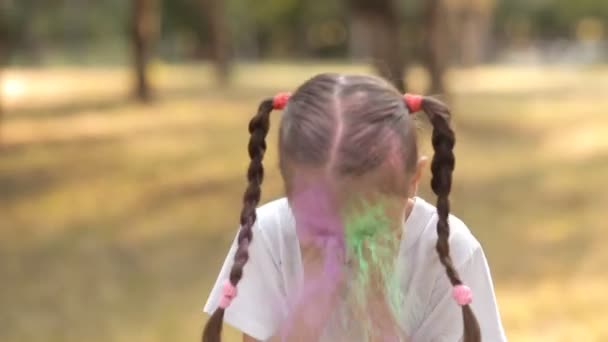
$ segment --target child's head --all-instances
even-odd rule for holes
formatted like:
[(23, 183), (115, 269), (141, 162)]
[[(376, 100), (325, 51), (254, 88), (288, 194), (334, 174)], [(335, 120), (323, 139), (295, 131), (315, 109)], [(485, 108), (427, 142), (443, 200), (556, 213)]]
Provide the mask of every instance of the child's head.
[[(404, 211), (407, 198), (413, 196), (423, 163), (419, 158), (414, 120), (410, 114), (422, 110), (427, 114), (433, 126), (432, 143), (435, 151), (431, 165), (432, 175), (431, 187), (437, 196), (438, 222), (437, 226), (438, 238), (436, 249), (440, 260), (452, 285), (462, 292), (462, 282), (451, 260), (449, 252), (449, 200), (454, 162), (454, 134), (449, 124), (450, 110), (442, 103), (431, 98), (399, 94), (391, 85), (376, 77), (355, 75), (321, 74), (307, 81), (292, 95), (283, 94), (262, 101), (256, 114), (249, 124), (250, 139), (248, 149), (251, 161), (247, 174), (249, 183), (245, 192), (237, 250), (227, 287), (235, 287), (241, 278), (248, 255), (247, 249), (252, 237), (252, 227), (256, 218), (255, 209), (260, 199), (263, 170), (262, 161), (266, 146), (265, 139), (269, 129), (269, 117), (272, 109), (284, 109), (279, 134), (279, 150), (280, 166), (288, 197), (292, 200), (300, 190), (321, 185), (331, 195), (334, 202), (349, 201), (354, 193), (367, 194), (378, 193), (401, 201)], [(221, 304), (207, 324), (203, 337), (204, 342), (219, 342), (224, 308)], [(479, 325), (465, 300), (462, 304), (465, 329), (465, 342), (480, 341)]]
[(408, 115), (402, 95), (382, 80), (374, 77), (353, 75), (321, 74), (301, 85), (290, 99), (282, 117), (279, 142), (280, 164), (288, 195), (301, 182), (316, 178), (320, 178), (333, 185), (336, 191), (352, 190), (353, 185), (373, 190), (407, 198), (409, 185), (408, 181), (415, 174), (418, 156), (414, 125)]

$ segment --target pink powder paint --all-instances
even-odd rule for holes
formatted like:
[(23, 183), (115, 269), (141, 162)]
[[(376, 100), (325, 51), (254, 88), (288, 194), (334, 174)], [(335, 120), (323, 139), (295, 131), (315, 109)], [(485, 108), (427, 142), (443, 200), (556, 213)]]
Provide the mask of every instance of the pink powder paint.
[[(322, 328), (333, 310), (332, 300), (343, 285), (345, 244), (344, 239), (344, 225), (335, 206), (335, 202), (329, 185), (321, 181), (313, 184), (305, 186), (298, 184), (290, 201), (290, 205), (296, 222), (296, 233), (300, 242), (304, 269), (304, 278), (297, 298), (289, 298), (294, 301), (292, 311), (287, 320), (288, 326), (283, 329), (289, 335), (292, 326), (303, 323), (307, 326)], [(303, 320), (304, 322), (294, 322), (294, 320)]]

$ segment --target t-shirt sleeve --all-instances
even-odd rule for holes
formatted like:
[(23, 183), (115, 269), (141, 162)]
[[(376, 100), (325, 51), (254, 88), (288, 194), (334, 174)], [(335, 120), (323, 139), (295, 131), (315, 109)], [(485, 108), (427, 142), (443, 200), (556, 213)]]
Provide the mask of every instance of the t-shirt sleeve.
[[(501, 322), (495, 297), (490, 271), (482, 249), (479, 245), (473, 252), (470, 258), (463, 264), (457, 267), (463, 282), (472, 289), (473, 295), (472, 309), (479, 323), (483, 342), (500, 342), (507, 341)], [(416, 333), (414, 341), (447, 342), (462, 341), (463, 332), (462, 311), (452, 297), (452, 288), (446, 275), (442, 272), (437, 280), (431, 296), (429, 313)]]
[[(278, 263), (274, 260), (266, 238), (256, 222), (253, 229), (253, 238), (249, 246), (249, 259), (243, 270), (243, 276), (237, 286), (237, 295), (225, 312), (224, 321), (228, 324), (248, 335), (260, 341), (267, 340), (275, 334), (284, 314), (281, 308), (285, 306)], [(235, 239), (232, 245), (204, 308), (205, 313), (212, 314), (217, 307), (222, 294), (223, 283), (228, 279), (237, 247)]]

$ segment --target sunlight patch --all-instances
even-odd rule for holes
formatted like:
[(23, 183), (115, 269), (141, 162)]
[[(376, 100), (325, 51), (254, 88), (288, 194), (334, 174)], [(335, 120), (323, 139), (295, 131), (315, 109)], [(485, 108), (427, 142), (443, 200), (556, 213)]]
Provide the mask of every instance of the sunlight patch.
[(26, 91), (26, 87), (25, 83), (22, 79), (14, 77), (7, 77), (1, 82), (1, 86), (0, 88), (1, 92), (0, 96), (6, 101), (10, 103), (16, 101), (24, 95)]
[(595, 155), (604, 153), (608, 153), (608, 133), (605, 128), (606, 126), (596, 122), (591, 122), (569, 127), (568, 129), (556, 131), (546, 137), (543, 143), (542, 149), (546, 155), (561, 159), (578, 160), (586, 159)]

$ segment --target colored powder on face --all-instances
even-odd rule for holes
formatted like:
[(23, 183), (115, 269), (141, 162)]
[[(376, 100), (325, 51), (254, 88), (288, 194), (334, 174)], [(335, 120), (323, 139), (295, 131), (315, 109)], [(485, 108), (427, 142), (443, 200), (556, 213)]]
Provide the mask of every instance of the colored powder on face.
[(290, 202), (290, 204), (296, 223), (296, 230), (299, 241), (304, 245), (313, 245), (321, 248), (327, 240), (331, 239), (338, 243), (343, 249), (344, 237), (344, 225), (338, 211), (335, 207), (332, 195), (329, 190), (329, 186), (322, 183), (318, 183), (304, 187), (298, 187)]
[(334, 206), (332, 196), (326, 184), (317, 183), (313, 185), (304, 187), (297, 187), (290, 201), (290, 206), (296, 222), (296, 232), (300, 244), (304, 269), (304, 280), (295, 298), (289, 298), (291, 310), (300, 312), (289, 312), (286, 325), (283, 329), (284, 335), (283, 340), (291, 333), (292, 326), (300, 323), (292, 320), (304, 320), (308, 326), (321, 328), (325, 323), (319, 319), (325, 316), (324, 312), (332, 311), (333, 307), (323, 300), (329, 294), (338, 293), (344, 282), (344, 226), (342, 220)]
[[(318, 268), (304, 275), (303, 283), (297, 297), (293, 298), (292, 309), (305, 312), (293, 312), (288, 315), (287, 327), (282, 330), (289, 335), (290, 326), (298, 322), (288, 322), (294, 317), (300, 320), (306, 320), (308, 325), (321, 327), (328, 322), (319, 322), (320, 317), (325, 317), (323, 310), (331, 311), (331, 320), (341, 326), (340, 330), (346, 333), (352, 331), (353, 323), (362, 331), (358, 334), (358, 341), (379, 340), (379, 330), (369, 304), (380, 299), (386, 306), (389, 317), (382, 317), (389, 322), (398, 322), (402, 314), (404, 302), (395, 267), (399, 244), (400, 244), (382, 205), (361, 202), (359, 209), (343, 218), (335, 207), (329, 187), (323, 184), (297, 188), (290, 200), (290, 204), (296, 223), (296, 231), (302, 250), (303, 263), (307, 263), (308, 252), (311, 247), (322, 260), (317, 262)], [(336, 293), (340, 298), (340, 302), (318, 303), (319, 299), (329, 293)], [(394, 334), (387, 332), (380, 340), (399, 340)], [(306, 308), (307, 303), (316, 307)]]

